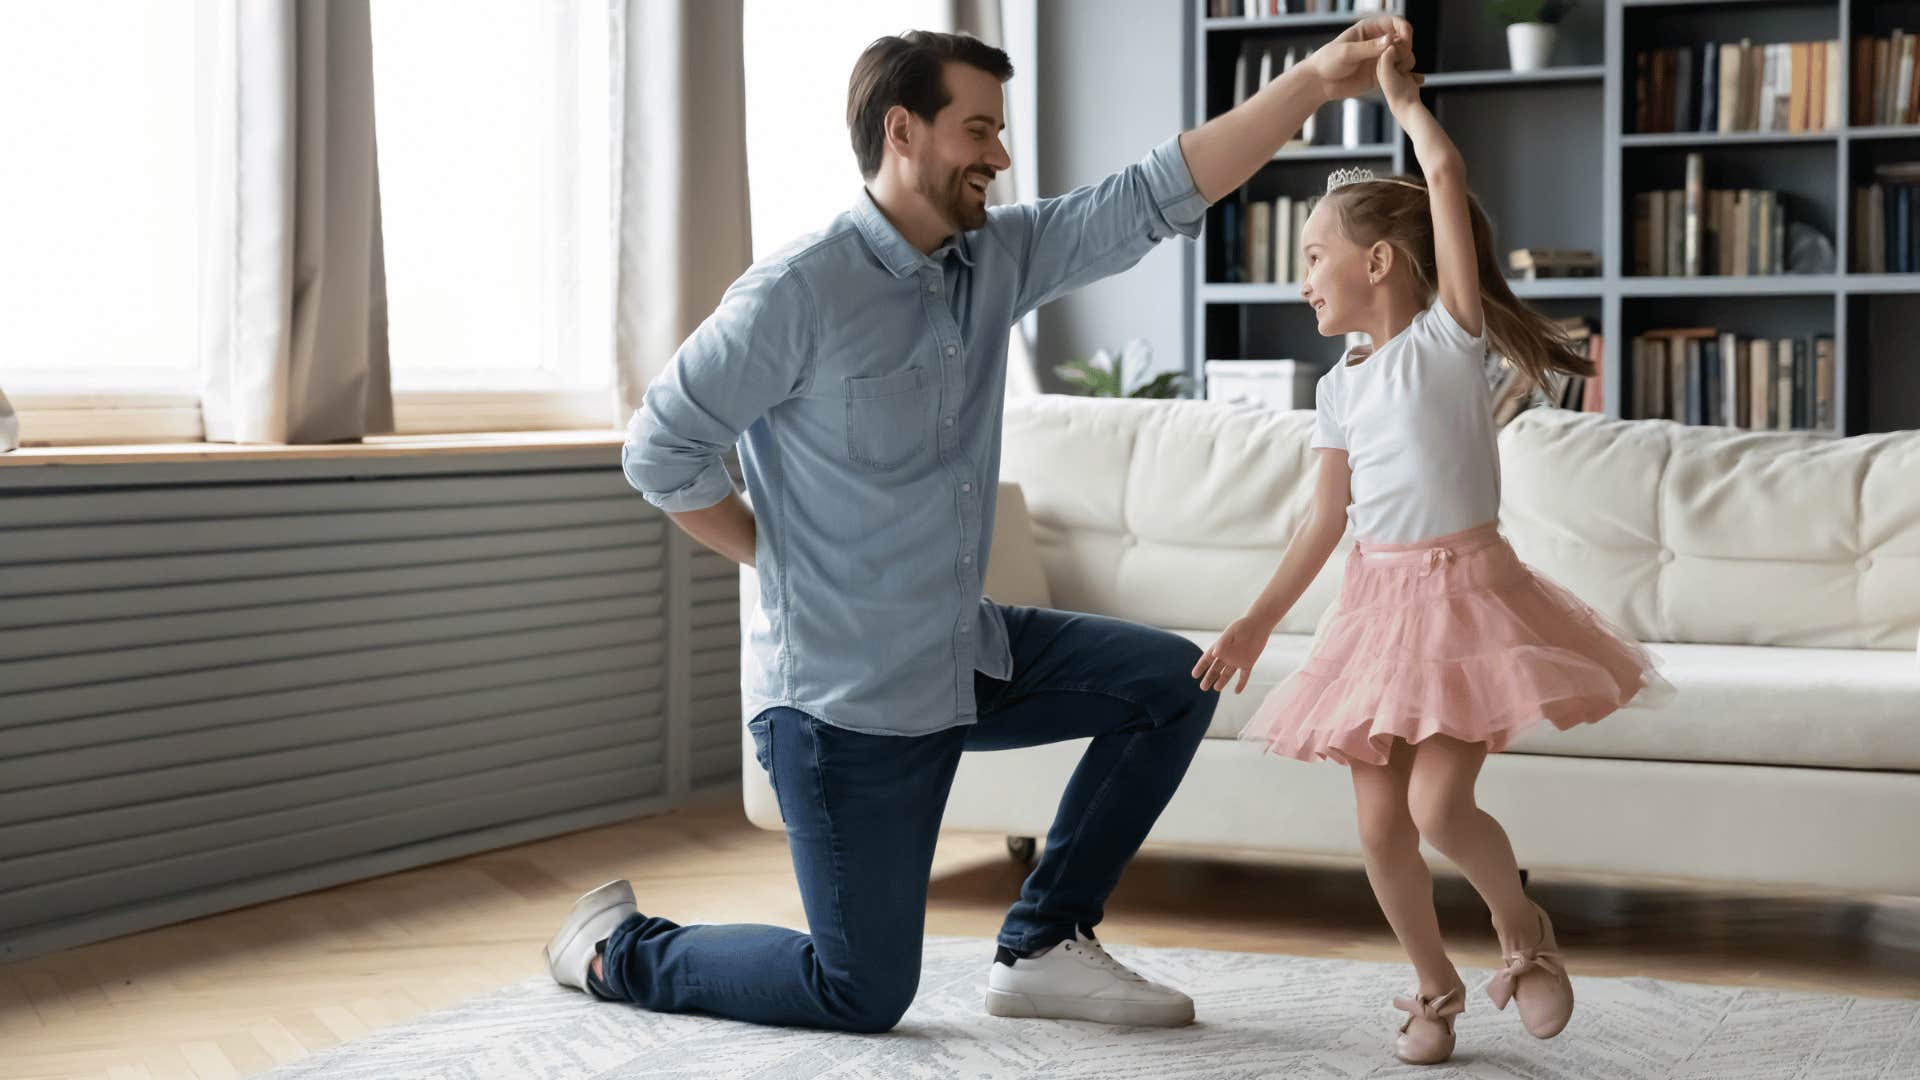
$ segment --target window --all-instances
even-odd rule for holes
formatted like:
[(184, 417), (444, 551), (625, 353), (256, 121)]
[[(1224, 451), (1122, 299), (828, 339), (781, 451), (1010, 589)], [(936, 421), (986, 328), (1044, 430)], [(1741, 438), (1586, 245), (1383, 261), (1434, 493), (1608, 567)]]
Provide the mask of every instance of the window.
[(612, 250), (610, 15), (604, 0), (409, 0), (372, 4), (375, 89), (388, 291), (389, 333), (397, 422), (402, 431), (472, 430), (499, 427), (604, 426), (611, 422)]
[(845, 122), (847, 83), (858, 55), (877, 38), (914, 29), (945, 29), (949, 21), (947, 0), (849, 0), (832, 4), (797, 4), (787, 0), (744, 0), (744, 49), (750, 194), (754, 259), (761, 258), (800, 236), (825, 227), (835, 215), (852, 207), (863, 185)]
[[(0, 122), (6, 145), (0, 182), (0, 384), (27, 418), (25, 437), (76, 436), (75, 414), (102, 405), (127, 436), (198, 438), (197, 269), (193, 16), (171, 0), (64, 0), (56, 4), (11, 4), (0, 18)], [(140, 416), (157, 420), (157, 430), (133, 425)]]

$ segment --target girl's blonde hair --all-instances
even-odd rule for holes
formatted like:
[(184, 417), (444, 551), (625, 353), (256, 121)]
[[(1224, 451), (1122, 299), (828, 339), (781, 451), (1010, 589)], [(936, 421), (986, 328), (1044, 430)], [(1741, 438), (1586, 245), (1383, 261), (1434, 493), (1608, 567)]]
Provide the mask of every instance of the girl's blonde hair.
[[(1595, 367), (1558, 324), (1520, 301), (1512, 292), (1493, 253), (1491, 223), (1477, 198), (1469, 194), (1468, 200), (1486, 333), (1493, 349), (1516, 365), (1536, 386), (1549, 387), (1548, 373), (1592, 375)], [(1438, 282), (1431, 210), (1426, 186), (1414, 177), (1403, 176), (1344, 184), (1326, 194), (1345, 236), (1365, 248), (1383, 239), (1397, 251), (1409, 267), (1421, 289), (1423, 301), (1431, 304)]]

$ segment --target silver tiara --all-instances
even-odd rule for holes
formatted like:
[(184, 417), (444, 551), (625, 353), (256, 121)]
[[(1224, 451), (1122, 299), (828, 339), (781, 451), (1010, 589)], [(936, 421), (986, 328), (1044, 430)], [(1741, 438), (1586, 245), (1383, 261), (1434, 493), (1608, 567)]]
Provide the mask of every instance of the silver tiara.
[(1371, 169), (1364, 167), (1354, 167), (1335, 170), (1327, 179), (1326, 189), (1329, 193), (1340, 187), (1355, 183), (1372, 181), (1377, 178)]

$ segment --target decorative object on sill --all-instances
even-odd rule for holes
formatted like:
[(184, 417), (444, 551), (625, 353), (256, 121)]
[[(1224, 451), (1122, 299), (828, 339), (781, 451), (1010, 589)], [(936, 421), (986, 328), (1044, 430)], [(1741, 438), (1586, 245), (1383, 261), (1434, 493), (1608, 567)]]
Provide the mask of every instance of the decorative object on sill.
[(1143, 373), (1151, 367), (1151, 346), (1145, 339), (1137, 338), (1126, 343), (1117, 360), (1105, 349), (1097, 350), (1093, 357), (1056, 366), (1054, 372), (1057, 377), (1080, 390), (1083, 396), (1104, 397), (1153, 398), (1160, 399), (1181, 397), (1186, 387), (1186, 376), (1176, 372), (1163, 372), (1128, 388), (1128, 372)]
[(1534, 280), (1546, 278), (1591, 277), (1599, 275), (1600, 263), (1598, 255), (1590, 250), (1559, 250), (1525, 248), (1510, 251), (1509, 266), (1522, 280)]
[(0, 391), (0, 453), (11, 451), (19, 447), (19, 427), (17, 417), (3, 391)]
[(1516, 72), (1534, 71), (1549, 67), (1553, 50), (1557, 40), (1557, 25), (1573, 5), (1569, 0), (1490, 0), (1486, 12), (1493, 21), (1506, 25), (1511, 69)]

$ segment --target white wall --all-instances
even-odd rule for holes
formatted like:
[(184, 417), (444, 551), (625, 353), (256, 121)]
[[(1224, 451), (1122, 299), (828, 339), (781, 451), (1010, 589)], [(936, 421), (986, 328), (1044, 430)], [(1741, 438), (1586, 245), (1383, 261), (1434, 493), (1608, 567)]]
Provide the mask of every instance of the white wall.
[[(1038, 115), (1039, 195), (1049, 197), (1098, 180), (1145, 155), (1153, 146), (1184, 128), (1186, 23), (1191, 14), (1188, 4), (1177, 0), (1041, 0), (1038, 13)], [(1102, 345), (1115, 351), (1130, 338), (1143, 337), (1152, 342), (1156, 370), (1182, 369), (1186, 342), (1184, 240), (1165, 242), (1131, 270), (1056, 301), (1039, 312), (1038, 355), (1048, 388), (1058, 388), (1050, 370), (1058, 363), (1089, 356)]]

